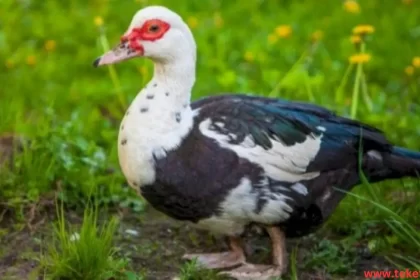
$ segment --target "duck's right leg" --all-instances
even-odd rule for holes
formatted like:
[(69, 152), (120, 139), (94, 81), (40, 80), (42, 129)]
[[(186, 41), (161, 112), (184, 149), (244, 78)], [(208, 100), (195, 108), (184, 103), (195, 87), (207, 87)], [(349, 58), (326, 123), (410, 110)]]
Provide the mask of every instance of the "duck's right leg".
[(229, 237), (228, 240), (230, 251), (217, 253), (197, 254), (187, 254), (183, 256), (183, 259), (191, 260), (196, 259), (199, 265), (209, 269), (218, 269), (229, 268), (246, 263), (244, 250), (241, 243), (241, 239), (238, 237)]

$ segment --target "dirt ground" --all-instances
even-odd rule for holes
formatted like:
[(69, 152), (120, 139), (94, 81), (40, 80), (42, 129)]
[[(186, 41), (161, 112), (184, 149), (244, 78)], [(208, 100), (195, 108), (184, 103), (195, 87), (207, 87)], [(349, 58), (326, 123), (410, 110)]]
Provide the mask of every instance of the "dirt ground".
[[(223, 237), (215, 237), (205, 232), (198, 231), (184, 224), (176, 222), (167, 218), (153, 210), (148, 209), (146, 213), (136, 216), (132, 214), (124, 214), (116, 242), (120, 254), (131, 259), (134, 271), (147, 271), (146, 279), (155, 280), (165, 280), (173, 279), (179, 274), (179, 270), (184, 262), (180, 257), (185, 253), (215, 252), (227, 249)], [(4, 219), (0, 226), (0, 279), (8, 280), (41, 279), (38, 263), (42, 250), (42, 246), (51, 234), (51, 221), (54, 216), (51, 210), (39, 220), (37, 227), (32, 227), (32, 232), (24, 225), (20, 225)], [(382, 269), (387, 269), (387, 265), (381, 257), (361, 256), (354, 268), (354, 274), (346, 276), (328, 275), (322, 267), (310, 271), (300, 266), (303, 261), (311, 252), (311, 248), (323, 237), (317, 234), (307, 238), (296, 240), (289, 240), (287, 246), (290, 253), (299, 241), (299, 248), (297, 256), (297, 268), (299, 279), (308, 280), (341, 279), (363, 279), (363, 270)], [(247, 238), (247, 249), (250, 261), (266, 263), (270, 261), (269, 241), (266, 237), (255, 234)], [(68, 213), (67, 218), (73, 223), (81, 222), (79, 216), (73, 213)], [(128, 234), (133, 230), (138, 234)]]

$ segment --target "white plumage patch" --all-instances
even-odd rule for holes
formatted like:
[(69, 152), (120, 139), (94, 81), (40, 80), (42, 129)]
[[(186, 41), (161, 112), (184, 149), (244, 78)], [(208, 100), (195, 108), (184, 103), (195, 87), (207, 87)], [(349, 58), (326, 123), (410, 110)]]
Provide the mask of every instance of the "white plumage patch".
[[(177, 148), (193, 127), (193, 119), (194, 113), (188, 105), (186, 109), (181, 106), (185, 97), (176, 93), (177, 88), (171, 88), (170, 85), (161, 86), (162, 82), (153, 80), (148, 85), (133, 101), (122, 122), (118, 139), (118, 151), (121, 168), (129, 184), (136, 189), (141, 185), (153, 183), (155, 179), (154, 158), (161, 158), (165, 157), (167, 152)], [(182, 119), (178, 122), (174, 116), (174, 113), (179, 113)], [(154, 96), (152, 100), (147, 99), (148, 94)], [(169, 96), (165, 95), (169, 91)]]
[(302, 195), (306, 195), (308, 194), (308, 190), (307, 189), (305, 185), (304, 187), (304, 185), (300, 183), (297, 183), (293, 185), (292, 184), (291, 189)]
[(317, 129), (320, 131), (325, 132), (326, 130), (326, 128), (322, 126), (317, 126)]
[(375, 150), (371, 150), (366, 153), (371, 157), (381, 161), (383, 160), (383, 158), (380, 152)]
[[(230, 235), (235, 234), (240, 234), (248, 223), (255, 222), (265, 224), (272, 224), (281, 222), (288, 219), (293, 209), (287, 202), (292, 199), (280, 193), (271, 193), (268, 187), (259, 189), (267, 194), (259, 197), (260, 193), (253, 191), (253, 187), (251, 181), (247, 178), (242, 178), (240, 184), (229, 193), (225, 200), (221, 204), (220, 209), (221, 215), (200, 221), (197, 226), (201, 228), (209, 230), (215, 233)], [(256, 211), (258, 200), (264, 198), (266, 202), (260, 211)]]
[(315, 157), (320, 150), (322, 134), (318, 136), (316, 135), (308, 135), (306, 139), (303, 143), (297, 143), (292, 146), (287, 146), (278, 141), (271, 140), (272, 149), (266, 150), (260, 146), (256, 145), (253, 139), (250, 135), (246, 137), (243, 142), (238, 145), (229, 143), (229, 136), (210, 129), (212, 123), (211, 119), (206, 119), (200, 123), (199, 128), (202, 134), (215, 140), (221, 147), (229, 149), (233, 151), (240, 157), (245, 158), (254, 163), (262, 167), (267, 175), (273, 179), (278, 181), (295, 182), (312, 179), (318, 176), (320, 172), (306, 172), (308, 165)]
[(327, 188), (321, 198), (321, 201), (324, 202), (328, 200), (331, 196), (331, 190), (328, 188)]

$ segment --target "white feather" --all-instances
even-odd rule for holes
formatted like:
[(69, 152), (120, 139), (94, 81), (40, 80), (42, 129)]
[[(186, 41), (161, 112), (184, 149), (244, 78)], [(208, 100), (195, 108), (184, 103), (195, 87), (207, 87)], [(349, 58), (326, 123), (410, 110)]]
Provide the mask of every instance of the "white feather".
[(301, 143), (297, 143), (292, 146), (287, 146), (278, 141), (271, 140), (272, 149), (266, 150), (260, 146), (256, 145), (251, 135), (246, 136), (243, 142), (238, 145), (229, 143), (229, 136), (209, 129), (212, 123), (210, 117), (200, 123), (199, 128), (202, 134), (213, 139), (222, 147), (234, 151), (240, 157), (245, 158), (254, 163), (262, 167), (267, 175), (273, 179), (278, 181), (295, 182), (311, 179), (318, 176), (320, 172), (306, 172), (308, 165), (315, 157), (320, 150), (322, 134), (318, 136), (316, 135), (308, 135), (305, 141)]
[[(287, 220), (290, 216), (292, 209), (287, 202), (292, 199), (280, 193), (273, 193), (262, 185), (260, 189), (263, 193), (261, 198), (258, 193), (254, 191), (251, 181), (247, 178), (242, 178), (240, 184), (231, 191), (221, 205), (220, 208), (221, 215), (202, 220), (196, 226), (200, 228), (210, 230), (215, 233), (229, 235), (242, 233), (244, 226), (251, 222), (266, 224), (278, 223)], [(256, 211), (258, 199), (266, 199), (266, 203), (260, 211)], [(263, 181), (263, 183), (268, 181)]]
[[(185, 137), (190, 131), (193, 125), (193, 112), (190, 107), (181, 109), (173, 106), (174, 102), (170, 100), (171, 96), (167, 97), (163, 89), (158, 86), (149, 88), (144, 90), (135, 98), (121, 124), (124, 127), (120, 131), (118, 139), (118, 147), (119, 161), (123, 172), (129, 184), (136, 188), (141, 185), (153, 183), (155, 179), (154, 158), (161, 158), (165, 157), (167, 152), (177, 148)], [(173, 110), (182, 110), (182, 120), (178, 123), (173, 115)], [(155, 97), (152, 101), (145, 98), (148, 91), (155, 93)], [(139, 108), (146, 104), (149, 110), (145, 113), (141, 113)], [(123, 140), (127, 140), (124, 145), (120, 144)], [(177, 98), (174, 93), (173, 99)]]
[(308, 193), (308, 189), (304, 185), (300, 183), (297, 183), (293, 185), (292, 184), (291, 189), (292, 189), (298, 193), (302, 195), (305, 195), (305, 197)]

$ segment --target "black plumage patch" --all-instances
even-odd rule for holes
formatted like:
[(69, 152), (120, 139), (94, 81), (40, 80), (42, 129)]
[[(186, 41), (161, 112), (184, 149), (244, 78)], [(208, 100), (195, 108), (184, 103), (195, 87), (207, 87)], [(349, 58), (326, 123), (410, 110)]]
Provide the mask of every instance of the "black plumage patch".
[(127, 139), (124, 139), (121, 141), (121, 145), (125, 145), (127, 143)]
[(157, 83), (155, 83), (154, 82), (153, 87), (157, 87)]
[(249, 100), (238, 97), (237, 99), (233, 98), (218, 103), (217, 106), (206, 106), (201, 110), (211, 110), (214, 112), (203, 112), (203, 114), (208, 114), (211, 118), (213, 124), (222, 123), (224, 126), (216, 125), (214, 126), (218, 133), (227, 135), (232, 134), (237, 135), (229, 141), (232, 144), (238, 144), (244, 141), (245, 137), (251, 136), (255, 144), (267, 149), (271, 149), (273, 140), (281, 142), (286, 146), (292, 146), (298, 143), (304, 142), (308, 136), (317, 137), (322, 133), (315, 127), (319, 122), (319, 117), (308, 114), (304, 114), (300, 111), (295, 111), (291, 108), (285, 106), (278, 101), (269, 102), (256, 99)]
[(166, 92), (165, 95), (168, 96), (171, 94), (168, 92)]
[(155, 163), (156, 169), (156, 180), (154, 184), (141, 187), (142, 196), (153, 206), (158, 210), (173, 218), (180, 220), (186, 220), (194, 222), (220, 214), (219, 206), (229, 192), (229, 191), (238, 186), (245, 173), (248, 176), (257, 178), (259, 173), (263, 170), (249, 162), (238, 158), (233, 152), (221, 149), (212, 140), (205, 137), (195, 128), (192, 133), (186, 137), (182, 144), (178, 149), (168, 152), (165, 158), (157, 159)]
[(141, 111), (139, 112), (144, 113), (148, 112), (148, 108), (144, 107), (139, 110)]
[(176, 115), (175, 116), (176, 122), (180, 123), (182, 118), (181, 119), (181, 114), (182, 113), (178, 112), (174, 114)]
[(146, 98), (150, 100), (154, 99), (154, 95), (146, 95)]

